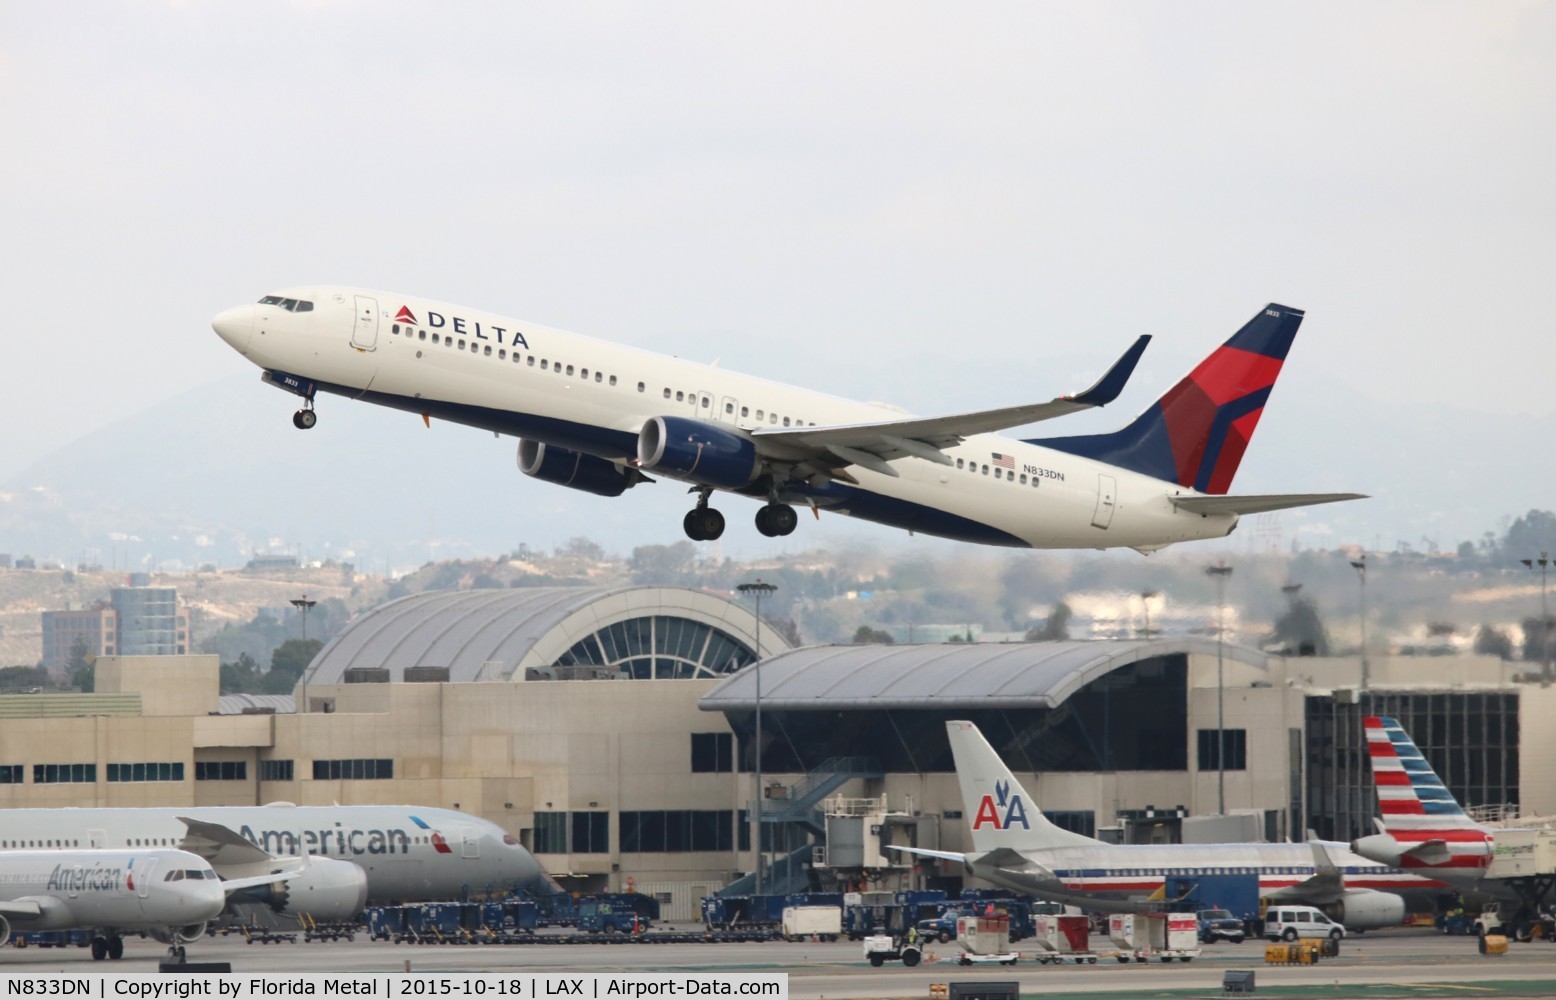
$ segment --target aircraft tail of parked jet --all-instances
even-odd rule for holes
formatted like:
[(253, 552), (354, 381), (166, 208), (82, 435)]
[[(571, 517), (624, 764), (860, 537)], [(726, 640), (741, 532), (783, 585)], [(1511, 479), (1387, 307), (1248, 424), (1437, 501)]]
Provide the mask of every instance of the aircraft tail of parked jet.
[(1207, 494), (1226, 495), (1305, 314), (1300, 310), (1271, 303), (1125, 428), (1110, 433), (1028, 440), (1034, 444), (1114, 465)]
[(1064, 829), (1052, 823), (1027, 793), (975, 725), (966, 721), (951, 721), (946, 724), (975, 853), (983, 853), (1005, 848), (1018, 852), (1068, 846), (1095, 846), (1099, 841)]
[(1365, 857), (1412, 871), (1422, 869), (1456, 884), (1480, 881), (1490, 863), (1494, 844), (1494, 833), (1468, 816), (1402, 726), (1392, 717), (1368, 716), (1364, 721), (1369, 756), (1380, 807), (1379, 833), (1355, 840), (1353, 850)]

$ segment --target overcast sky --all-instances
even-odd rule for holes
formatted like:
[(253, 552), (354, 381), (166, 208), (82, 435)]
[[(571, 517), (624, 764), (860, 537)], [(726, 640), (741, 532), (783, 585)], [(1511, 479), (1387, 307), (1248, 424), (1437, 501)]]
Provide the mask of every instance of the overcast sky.
[[(217, 310), (293, 283), (340, 282), (424, 295), (931, 413), (1039, 399), (1083, 387), (1140, 332), (1159, 335), (1141, 375), (1161, 387), (1272, 299), (1309, 311), (1291, 365), (1386, 400), (1439, 399), (1512, 418), (1556, 410), (1556, 355), (1548, 296), (1556, 266), (1556, 6), (1549, 3), (883, 3), (319, 3), (146, 2), (0, 5), (0, 284), (6, 309), (0, 479), (96, 427), (194, 386), (252, 370), (208, 328)], [(1271, 405), (1294, 410), (1338, 405), (1288, 374)], [(275, 435), (291, 434), (292, 401), (275, 392)], [(1299, 480), (1290, 490), (1348, 488)]]

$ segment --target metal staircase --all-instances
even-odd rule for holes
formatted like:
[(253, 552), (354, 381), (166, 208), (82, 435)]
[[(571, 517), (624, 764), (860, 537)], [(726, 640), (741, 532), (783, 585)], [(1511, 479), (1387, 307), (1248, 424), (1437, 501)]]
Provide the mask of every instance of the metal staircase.
[[(808, 841), (768, 865), (764, 873), (763, 891), (768, 894), (785, 894), (807, 891), (809, 887), (808, 865), (813, 855), (814, 844), (825, 842), (825, 817), (818, 807), (830, 794), (851, 780), (860, 779), (867, 780), (884, 778), (884, 770), (878, 760), (869, 757), (841, 756), (828, 759), (794, 784), (785, 788), (782, 796), (765, 798), (761, 812), (761, 823), (775, 833), (784, 827), (794, 825), (806, 828), (814, 835), (814, 842)], [(737, 879), (717, 892), (719, 896), (749, 895), (755, 891), (755, 872)], [(755, 813), (755, 803), (748, 803), (749, 812)]]

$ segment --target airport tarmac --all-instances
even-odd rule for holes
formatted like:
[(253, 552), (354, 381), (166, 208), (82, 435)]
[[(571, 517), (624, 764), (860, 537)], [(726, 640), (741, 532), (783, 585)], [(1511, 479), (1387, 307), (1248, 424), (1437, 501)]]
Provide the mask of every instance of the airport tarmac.
[[(1309, 997), (1547, 997), (1556, 995), (1556, 943), (1513, 944), (1505, 957), (1480, 956), (1474, 937), (1447, 937), (1431, 931), (1403, 929), (1347, 939), (1339, 956), (1312, 966), (1265, 966), (1262, 942), (1210, 945), (1192, 963), (1120, 963), (1104, 956), (1094, 965), (1040, 965), (1031, 959), (1031, 942), (1025, 942), (1018, 965), (961, 967), (952, 960), (954, 946), (931, 946), (930, 956), (942, 958), (911, 969), (892, 964), (876, 970), (863, 960), (860, 943), (777, 942), (728, 944), (418, 945), (366, 941), (252, 945), (237, 936), (207, 938), (188, 946), (190, 961), (227, 961), (236, 973), (451, 972), (788, 972), (790, 997), (798, 999), (928, 997), (931, 984), (976, 980), (1019, 981), (1023, 996), (1145, 997), (1220, 996), (1224, 972), (1233, 969), (1255, 970), (1258, 996)], [(93, 962), (87, 949), (0, 949), (0, 972), (153, 973), (166, 948), (149, 940), (130, 939), (121, 962)]]

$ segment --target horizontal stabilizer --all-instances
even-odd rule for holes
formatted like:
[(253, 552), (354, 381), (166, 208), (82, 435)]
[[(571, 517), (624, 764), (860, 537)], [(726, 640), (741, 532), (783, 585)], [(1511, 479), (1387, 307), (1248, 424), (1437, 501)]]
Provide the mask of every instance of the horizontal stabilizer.
[(965, 863), (967, 857), (962, 853), (894, 845), (888, 845), (889, 849), (904, 853)]
[(1168, 496), (1174, 506), (1187, 512), (1204, 515), (1253, 514), (1313, 505), (1368, 498), (1366, 495), (1354, 493), (1329, 493), (1323, 494), (1212, 495)]
[(1447, 865), (1452, 861), (1453, 856), (1445, 841), (1440, 839), (1432, 839), (1413, 846), (1401, 857), (1413, 859), (1424, 865), (1431, 866)]

